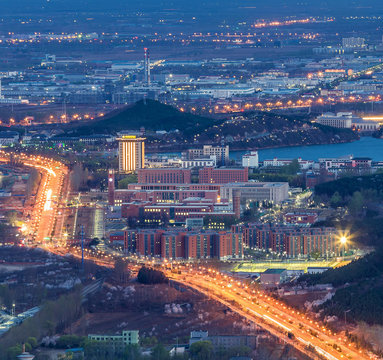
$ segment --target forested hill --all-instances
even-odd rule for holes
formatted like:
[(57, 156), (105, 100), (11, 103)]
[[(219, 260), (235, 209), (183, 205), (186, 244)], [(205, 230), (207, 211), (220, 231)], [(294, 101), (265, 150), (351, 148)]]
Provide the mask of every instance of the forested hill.
[(364, 321), (370, 324), (378, 324), (383, 325), (383, 248), (379, 248), (377, 251), (351, 263), (343, 267), (329, 270), (321, 274), (303, 276), (299, 281), (304, 281), (311, 285), (331, 283), (338, 288), (333, 298), (319, 307), (323, 310), (325, 315), (335, 315), (339, 318), (343, 318), (345, 311), (349, 311), (349, 319), (353, 319), (355, 322)]
[(151, 100), (141, 100), (132, 106), (116, 112), (111, 113), (100, 119), (78, 127), (73, 128), (71, 132), (74, 136), (95, 134), (114, 133), (123, 130), (139, 130), (142, 126), (147, 130), (163, 130), (168, 131), (177, 129), (182, 132), (193, 132), (201, 131), (223, 121), (216, 120), (209, 118), (182, 112), (171, 106), (163, 104), (159, 102)]

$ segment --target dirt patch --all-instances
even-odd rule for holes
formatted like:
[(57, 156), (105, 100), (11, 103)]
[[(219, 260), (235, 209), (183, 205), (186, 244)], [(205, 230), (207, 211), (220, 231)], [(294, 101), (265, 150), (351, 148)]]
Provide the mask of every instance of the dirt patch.
[(292, 295), (283, 297), (283, 301), (290, 306), (302, 309), (306, 309), (305, 308), (304, 304), (307, 302), (312, 302), (316, 300), (319, 300), (324, 298), (328, 292), (329, 291), (319, 291), (317, 292), (310, 292), (306, 294)]
[(381, 350), (379, 351), (383, 351), (383, 326), (377, 325), (372, 325), (372, 326), (362, 322), (363, 323), (358, 323), (357, 327), (353, 333), (359, 337), (362, 338), (364, 337), (367, 341), (371, 343), (375, 348)]

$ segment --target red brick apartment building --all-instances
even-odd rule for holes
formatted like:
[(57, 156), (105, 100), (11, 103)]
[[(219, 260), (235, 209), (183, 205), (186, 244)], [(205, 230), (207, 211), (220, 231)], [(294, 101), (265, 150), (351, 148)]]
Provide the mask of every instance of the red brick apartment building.
[(141, 256), (146, 256), (172, 260), (177, 259), (186, 259), (190, 260), (216, 258), (220, 259), (235, 258), (243, 258), (243, 253), (242, 234), (228, 231), (194, 231), (171, 229), (173, 230), (155, 229), (142, 229), (138, 230), (129, 230), (125, 231), (124, 240), (124, 247), (126, 252), (134, 252)]

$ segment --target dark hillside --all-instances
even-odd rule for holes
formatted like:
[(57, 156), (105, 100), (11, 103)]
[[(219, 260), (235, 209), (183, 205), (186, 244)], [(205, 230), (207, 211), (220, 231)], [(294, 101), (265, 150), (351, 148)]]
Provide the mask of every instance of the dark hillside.
[(73, 129), (72, 135), (87, 135), (105, 133), (112, 133), (123, 130), (139, 130), (142, 126), (147, 130), (164, 130), (168, 131), (177, 129), (185, 133), (193, 133), (204, 129), (211, 126), (217, 122), (216, 120), (181, 112), (173, 107), (151, 100), (141, 101), (138, 102), (134, 105), (119, 112), (108, 115), (101, 119)]

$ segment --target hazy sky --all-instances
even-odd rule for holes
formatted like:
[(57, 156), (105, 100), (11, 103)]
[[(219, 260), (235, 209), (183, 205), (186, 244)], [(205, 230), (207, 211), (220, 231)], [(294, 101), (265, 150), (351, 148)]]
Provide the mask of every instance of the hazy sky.
[(122, 9), (120, 10), (137, 9), (147, 10), (173, 9), (198, 12), (213, 9), (222, 13), (230, 12), (230, 9), (237, 8), (256, 7), (259, 12), (274, 12), (276, 16), (280, 8), (284, 11), (293, 14), (297, 11), (333, 12), (337, 14), (358, 13), (364, 13), (382, 15), (383, 4), (383, 0), (276, 0), (167, 0), (48, 0), (0, 0), (1, 14), (20, 13), (48, 11), (85, 11), (104, 11)]

